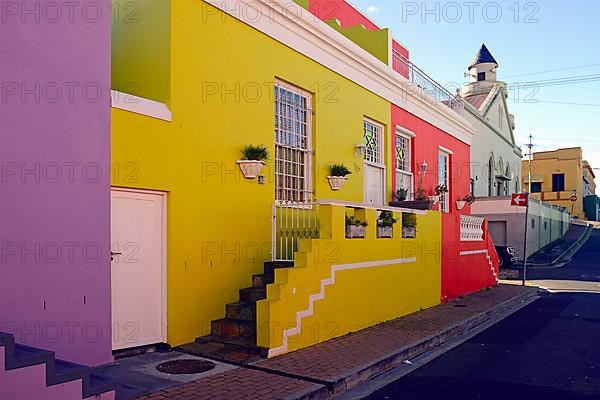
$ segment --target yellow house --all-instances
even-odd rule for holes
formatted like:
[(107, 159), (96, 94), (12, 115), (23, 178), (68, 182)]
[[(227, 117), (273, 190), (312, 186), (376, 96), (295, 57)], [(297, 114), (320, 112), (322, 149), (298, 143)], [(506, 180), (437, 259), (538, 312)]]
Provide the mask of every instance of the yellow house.
[(523, 191), (532, 193), (533, 197), (565, 208), (578, 218), (585, 219), (584, 208), (584, 199), (587, 195), (584, 190), (583, 150), (579, 147), (534, 153), (531, 165), (531, 187), (529, 179), (529, 160), (522, 161), (522, 173), (524, 178)]
[[(112, 192), (113, 294), (113, 350), (156, 344), (184, 345), (200, 337), (200, 347), (212, 340), (223, 346), (247, 343), (259, 346), (271, 357), (438, 304), (441, 290), (441, 218), (438, 212), (390, 208), (385, 205), (392, 198), (393, 176), (396, 172), (396, 127), (391, 126), (391, 100), (458, 137), (470, 137), (465, 121), (446, 106), (409, 91), (406, 79), (381, 62), (381, 37), (388, 46), (389, 33), (367, 34), (369, 40), (359, 41), (360, 31), (343, 29), (318, 20), (301, 7), (280, 9), (267, 0), (210, 2), (195, 0), (137, 0), (134, 12), (117, 14), (113, 28)], [(241, 172), (242, 150), (246, 145), (265, 146), (270, 156), (262, 170), (246, 178)], [(342, 164), (352, 171), (339, 191), (329, 179), (331, 164)], [(384, 210), (398, 221), (390, 238), (380, 234), (377, 220)], [(363, 223), (361, 239), (348, 239), (346, 217)]]

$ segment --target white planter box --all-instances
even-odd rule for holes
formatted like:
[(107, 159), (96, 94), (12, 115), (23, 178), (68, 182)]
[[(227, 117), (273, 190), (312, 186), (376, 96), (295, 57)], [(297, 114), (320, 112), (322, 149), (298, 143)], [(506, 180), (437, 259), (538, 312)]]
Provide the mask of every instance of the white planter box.
[(378, 231), (378, 238), (393, 238), (393, 227), (387, 227), (379, 226), (377, 227)]
[(240, 160), (236, 162), (239, 166), (241, 171), (246, 179), (255, 179), (261, 172), (266, 163), (262, 161), (252, 160)]
[(463, 210), (465, 207), (467, 203), (466, 201), (456, 201), (456, 206), (458, 210)]
[(349, 225), (350, 226), (346, 226), (346, 238), (352, 239), (355, 238), (365, 238), (366, 234), (366, 227), (361, 226)]
[(403, 238), (416, 238), (416, 229), (413, 227), (403, 227)]
[(347, 177), (329, 176), (327, 178), (329, 182), (330, 188), (334, 191), (340, 190), (344, 185), (348, 178)]

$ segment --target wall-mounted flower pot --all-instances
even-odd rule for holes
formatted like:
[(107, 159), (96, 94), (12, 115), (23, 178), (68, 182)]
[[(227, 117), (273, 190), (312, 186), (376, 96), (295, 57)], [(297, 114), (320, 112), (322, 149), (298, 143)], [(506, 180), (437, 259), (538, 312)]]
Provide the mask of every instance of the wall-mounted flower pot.
[(348, 178), (347, 177), (335, 176), (328, 176), (327, 178), (330, 186), (333, 191), (336, 191), (341, 189), (344, 185)]
[(393, 227), (385, 226), (378, 226), (377, 229), (377, 237), (380, 238), (393, 238)]
[(241, 171), (246, 179), (255, 179), (261, 172), (266, 163), (262, 161), (252, 160), (240, 160), (236, 162), (239, 166)]
[(461, 201), (456, 201), (456, 206), (458, 210), (463, 210), (468, 202), (464, 201), (460, 200)]
[(363, 226), (349, 225), (347, 226), (346, 227), (346, 238), (350, 239), (359, 238), (365, 238), (366, 236), (366, 227)]
[(403, 238), (415, 238), (416, 236), (416, 229), (413, 227), (403, 227)]

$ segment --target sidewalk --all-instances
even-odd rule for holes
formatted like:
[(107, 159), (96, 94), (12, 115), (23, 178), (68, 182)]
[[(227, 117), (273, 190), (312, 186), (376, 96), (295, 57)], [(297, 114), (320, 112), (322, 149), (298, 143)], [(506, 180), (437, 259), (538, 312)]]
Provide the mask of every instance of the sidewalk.
[(577, 225), (573, 225), (564, 237), (547, 246), (528, 258), (528, 265), (532, 267), (551, 267), (562, 261), (563, 258), (569, 254), (571, 250), (577, 247), (579, 243), (585, 241), (591, 232), (592, 228), (585, 226)]
[(237, 369), (148, 395), (141, 398), (154, 400), (165, 399), (197, 400), (206, 399), (248, 400), (289, 399), (325, 399), (356, 386), (387, 370), (399, 365), (403, 362), (455, 338), (503, 312), (518, 306), (537, 295), (539, 289), (508, 285), (502, 285), (496, 288), (478, 293), (457, 301), (442, 305), (382, 324), (299, 351)]

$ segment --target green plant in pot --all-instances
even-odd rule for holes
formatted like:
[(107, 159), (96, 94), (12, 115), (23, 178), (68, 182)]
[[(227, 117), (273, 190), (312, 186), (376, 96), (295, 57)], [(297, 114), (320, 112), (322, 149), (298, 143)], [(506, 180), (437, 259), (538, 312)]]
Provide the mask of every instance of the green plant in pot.
[(393, 227), (398, 221), (394, 216), (392, 211), (382, 211), (378, 218), (378, 238), (393, 238)]
[(404, 213), (402, 216), (403, 238), (416, 238), (417, 219), (417, 215), (410, 213)]
[(409, 191), (406, 189), (401, 188), (396, 191), (396, 200), (399, 201), (406, 201), (408, 197)]
[(332, 190), (336, 191), (341, 189), (348, 178), (346, 177), (352, 173), (345, 165), (341, 164), (334, 164), (329, 167), (329, 175), (327, 178), (330, 186)]
[(351, 239), (356, 238), (365, 238), (366, 234), (366, 228), (369, 224), (365, 221), (361, 221), (353, 216), (346, 215), (345, 221), (346, 231), (346, 237)]
[(269, 157), (269, 151), (264, 145), (245, 145), (241, 151), (243, 158), (237, 162), (245, 178), (250, 179), (255, 179), (261, 172)]

